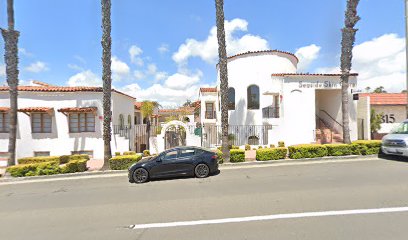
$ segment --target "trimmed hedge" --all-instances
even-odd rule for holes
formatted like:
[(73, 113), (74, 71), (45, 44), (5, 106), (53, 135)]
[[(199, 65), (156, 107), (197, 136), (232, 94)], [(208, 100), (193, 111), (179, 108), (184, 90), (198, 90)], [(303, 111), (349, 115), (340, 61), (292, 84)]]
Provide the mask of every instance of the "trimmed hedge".
[(56, 161), (52, 161), (48, 162), (44, 162), (27, 164), (21, 164), (9, 167), (8, 167), (6, 171), (10, 173), (11, 176), (16, 177), (32, 176), (43, 175), (51, 175), (60, 173), (59, 163)]
[(143, 153), (143, 157), (146, 157), (151, 155), (149, 150), (144, 150)]
[(42, 156), (40, 157), (30, 157), (22, 158), (18, 159), (18, 163), (21, 164), (29, 164), (40, 163), (44, 162), (55, 161), (60, 162), (60, 157), (58, 156)]
[(89, 155), (83, 154), (78, 154), (74, 155), (70, 155), (54, 156), (48, 156), (30, 157), (22, 158), (18, 159), (18, 163), (21, 164), (28, 164), (45, 162), (56, 161), (60, 164), (64, 164), (70, 161), (71, 160), (80, 160), (84, 159), (85, 160), (90, 160)]
[(141, 154), (137, 154), (133, 155), (128, 155), (116, 156), (112, 158), (109, 160), (110, 168), (113, 170), (127, 170), (132, 164), (141, 160), (142, 156)]
[(239, 162), (244, 162), (245, 160), (245, 150), (241, 149), (231, 149), (230, 152), (230, 162), (234, 163)]
[(328, 151), (325, 145), (311, 144), (302, 144), (300, 145), (296, 145), (290, 146), (288, 147), (289, 153), (289, 158), (293, 159), (308, 158), (315, 158), (320, 157), (327, 156), (328, 152)]
[(351, 146), (353, 154), (358, 155), (367, 155), (378, 154), (380, 153), (381, 145), (381, 140), (358, 140), (352, 142)]
[(68, 173), (83, 172), (87, 170), (87, 168), (86, 164), (87, 160), (85, 159), (82, 159), (78, 160), (72, 160), (68, 162), (65, 166), (61, 167), (61, 172), (64, 173)]
[[(245, 150), (241, 149), (231, 149), (230, 152), (230, 162), (233, 163), (240, 162), (244, 162), (245, 160)], [(224, 162), (223, 155), (221, 150), (217, 149), (217, 155), (218, 161), (220, 164)]]
[(245, 145), (245, 150), (251, 150), (251, 146), (248, 144)]
[(134, 151), (127, 151), (123, 152), (123, 155), (134, 155), (138, 154)]
[(287, 148), (281, 147), (277, 148), (272, 148), (258, 149), (256, 152), (256, 160), (261, 161), (267, 161), (272, 160), (285, 159), (285, 158), (287, 154)]
[(353, 150), (351, 144), (325, 144), (324, 146), (327, 148), (328, 156), (340, 156), (351, 155), (353, 154)]

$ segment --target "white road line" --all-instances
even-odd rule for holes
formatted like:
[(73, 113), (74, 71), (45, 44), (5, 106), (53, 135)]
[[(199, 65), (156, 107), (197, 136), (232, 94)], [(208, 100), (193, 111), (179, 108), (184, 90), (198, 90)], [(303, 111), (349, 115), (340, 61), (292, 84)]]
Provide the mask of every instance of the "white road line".
[(295, 213), (258, 216), (245, 217), (231, 218), (218, 219), (208, 220), (186, 221), (177, 222), (159, 223), (142, 224), (134, 225), (129, 226), (130, 229), (138, 229), (161, 228), (187, 226), (204, 225), (213, 224), (234, 223), (243, 222), (260, 221), (282, 219), (304, 218), (313, 217), (335, 216), (348, 215), (372, 214), (379, 213), (387, 213), (404, 212), (408, 212), (408, 207), (393, 207), (391, 208), (362, 209), (350, 210), (331, 211), (313, 212)]

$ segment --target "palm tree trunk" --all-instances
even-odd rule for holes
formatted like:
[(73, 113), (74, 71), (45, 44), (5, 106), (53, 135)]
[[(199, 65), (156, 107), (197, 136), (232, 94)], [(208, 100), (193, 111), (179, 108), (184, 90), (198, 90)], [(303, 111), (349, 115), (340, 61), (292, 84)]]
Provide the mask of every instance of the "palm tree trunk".
[(219, 58), (220, 80), (221, 104), (221, 117), (222, 139), (222, 146), (223, 158), (225, 162), (230, 162), (230, 154), (228, 144), (228, 94), (227, 96), (228, 88), (228, 80), (227, 59), (226, 46), (224, 24), (224, 12), (223, 8), (224, 2), (223, 0), (216, 0), (216, 20), (217, 30), (218, 48)]
[(109, 159), (112, 157), (111, 152), (111, 94), (111, 36), (111, 0), (101, 0), (102, 10), (102, 26), (103, 32), (101, 44), (102, 44), (103, 50), (102, 58), (103, 70), (102, 78), (103, 82), (103, 129), (104, 151), (104, 164), (102, 169), (109, 169)]
[(9, 155), (8, 162), (8, 166), (14, 165), (16, 162), (16, 149), (17, 127), (17, 112), (18, 106), (17, 102), (18, 92), (17, 88), (18, 84), (18, 73), (19, 75), (18, 66), (18, 42), (19, 32), (14, 30), (14, 15), (13, 0), (7, 0), (8, 29), (9, 30), (2, 29), (2, 35), (4, 39), (5, 45), (5, 54), (6, 72), (7, 82), (9, 86), (10, 102), (10, 110), (9, 114), (10, 118), (9, 133), (9, 144), (8, 149)]
[(342, 48), (341, 53), (341, 71), (342, 93), (342, 109), (343, 131), (343, 143), (350, 143), (351, 141), (350, 137), (349, 116), (349, 78), (352, 62), (352, 52), (355, 40), (355, 35), (358, 30), (353, 28), (360, 19), (357, 15), (357, 7), (360, 0), (347, 0), (347, 8), (345, 14), (345, 26), (342, 30), (342, 40), (341, 44)]

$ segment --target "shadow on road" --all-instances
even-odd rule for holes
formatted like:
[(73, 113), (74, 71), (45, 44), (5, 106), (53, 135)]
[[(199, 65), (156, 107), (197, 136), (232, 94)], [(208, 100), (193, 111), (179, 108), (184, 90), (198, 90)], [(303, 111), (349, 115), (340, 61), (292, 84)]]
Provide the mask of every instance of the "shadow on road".
[(395, 161), (408, 163), (408, 157), (394, 155), (390, 155), (380, 154), (379, 153), (378, 158), (381, 159)]
[[(171, 180), (185, 179), (189, 179), (194, 178), (196, 177), (188, 176), (178, 176), (176, 177), (168, 177), (158, 178), (150, 179), (149, 182), (168, 181)], [(218, 171), (208, 176), (209, 177), (216, 176), (220, 174), (220, 170), (218, 170)]]

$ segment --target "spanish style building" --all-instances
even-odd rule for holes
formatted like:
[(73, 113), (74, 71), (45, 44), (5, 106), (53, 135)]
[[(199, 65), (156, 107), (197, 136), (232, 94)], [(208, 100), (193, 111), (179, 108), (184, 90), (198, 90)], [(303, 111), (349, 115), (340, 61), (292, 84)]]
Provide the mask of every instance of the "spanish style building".
[[(19, 86), (18, 107), (17, 144), (17, 158), (33, 156), (65, 155), (70, 154), (88, 154), (94, 158), (103, 159), (103, 140), (102, 136), (103, 116), (102, 103), (103, 93), (101, 87), (69, 87), (55, 86), (39, 82), (32, 86)], [(112, 144), (112, 152), (119, 151), (129, 151), (131, 143), (129, 139), (114, 133), (118, 132), (117, 126), (123, 126), (128, 121), (130, 125), (134, 116), (134, 98), (116, 90), (112, 90), (112, 123), (113, 127)], [(0, 87), (0, 152), (4, 154), (8, 153), (9, 99), (9, 92), (8, 87)]]
[[(275, 50), (266, 50), (239, 54), (228, 58), (228, 96), (229, 130), (232, 139), (237, 146), (247, 143), (257, 145), (277, 144), (278, 141), (283, 141), (288, 145), (305, 143), (326, 142), (342, 142), (341, 85), (340, 74), (321, 74), (297, 73), (297, 67), (299, 60), (293, 53)], [(221, 144), (210, 136), (220, 133), (220, 129), (212, 130), (221, 124), (221, 103), (219, 86), (212, 88), (201, 88), (199, 94), (201, 104), (200, 121), (204, 126), (203, 142), (207, 146)], [(357, 74), (352, 73), (350, 77), (350, 89), (348, 94), (350, 106), (350, 132), (352, 141), (357, 139), (357, 101), (353, 101), (353, 91), (357, 83)], [(218, 76), (219, 83), (219, 70), (217, 65)]]

